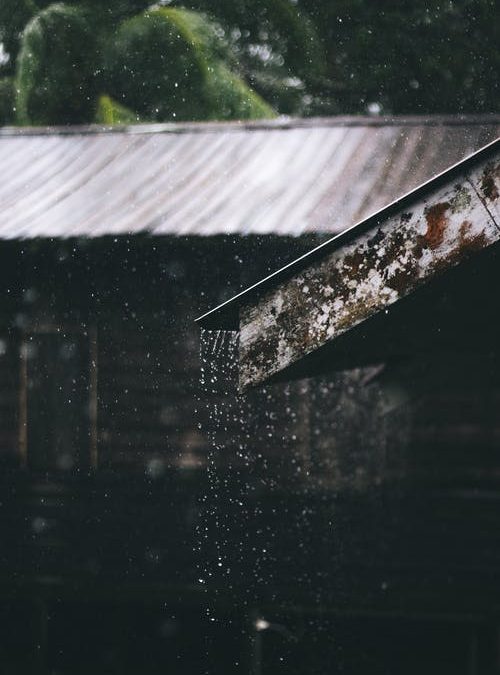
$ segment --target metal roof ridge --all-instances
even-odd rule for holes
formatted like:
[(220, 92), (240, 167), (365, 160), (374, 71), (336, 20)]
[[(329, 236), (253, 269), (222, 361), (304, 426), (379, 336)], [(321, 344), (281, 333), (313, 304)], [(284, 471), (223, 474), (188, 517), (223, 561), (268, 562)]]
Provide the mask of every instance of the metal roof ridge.
[(148, 123), (129, 125), (116, 125), (110, 126), (94, 124), (84, 125), (50, 126), (31, 127), (23, 126), (10, 126), (0, 127), (0, 137), (59, 135), (63, 136), (82, 135), (134, 134), (191, 133), (214, 133), (224, 131), (241, 131), (280, 130), (303, 128), (321, 128), (351, 126), (381, 127), (386, 126), (459, 126), (494, 125), (500, 124), (500, 115), (495, 113), (486, 114), (434, 115), (371, 116), (363, 115), (349, 115), (301, 118), (297, 117), (281, 116), (274, 119), (257, 120)]
[(484, 158), (491, 154), (500, 147), (500, 136), (494, 140), (431, 178), (342, 232), (336, 235), (279, 269), (222, 303), (198, 317), (195, 321), (205, 328), (223, 328), (238, 330), (238, 320), (237, 311), (244, 300), (248, 300), (266, 291), (270, 286), (290, 277), (308, 264), (339, 248), (367, 230), (378, 222), (383, 221), (404, 206), (421, 196), (430, 188), (437, 187), (479, 160)]

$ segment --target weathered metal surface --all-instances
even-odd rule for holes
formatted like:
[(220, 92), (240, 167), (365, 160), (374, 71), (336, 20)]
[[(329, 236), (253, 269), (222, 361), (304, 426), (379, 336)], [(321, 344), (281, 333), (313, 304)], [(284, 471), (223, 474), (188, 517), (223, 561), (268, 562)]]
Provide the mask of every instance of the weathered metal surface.
[(375, 119), (371, 118), (338, 118), (315, 120), (280, 120), (250, 124), (145, 125), (116, 131), (96, 128), (0, 131), (0, 238), (79, 237), (149, 233), (160, 235), (273, 234), (298, 235), (304, 232), (340, 232), (500, 135), (500, 116), (456, 117)]
[(500, 239), (500, 219), (498, 215), (500, 184), (500, 160), (498, 154), (469, 168), (468, 172), (433, 190), (389, 217), (380, 219), (374, 226), (337, 250), (266, 292), (260, 299), (240, 308), (240, 382), (243, 387), (263, 381), (375, 314), (383, 310), (441, 272), (456, 265), (476, 252), (487, 247)]

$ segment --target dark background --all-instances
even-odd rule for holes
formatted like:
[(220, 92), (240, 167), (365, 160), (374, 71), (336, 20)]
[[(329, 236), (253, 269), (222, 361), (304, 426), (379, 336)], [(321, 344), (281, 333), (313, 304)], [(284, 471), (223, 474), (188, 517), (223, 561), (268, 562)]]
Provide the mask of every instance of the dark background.
[[(233, 338), (207, 333), (201, 346), (193, 309), (213, 305), (233, 288), (217, 283), (221, 275), (248, 283), (313, 243), (309, 240), (241, 238), (181, 239), (139, 237), (86, 241), (5, 243), (2, 248), (2, 455), (0, 580), (2, 588), (1, 661), (7, 673), (319, 673), (495, 673), (498, 665), (498, 503), (497, 418), (500, 372), (490, 341), (484, 351), (469, 349), (449, 361), (415, 355), (406, 362), (267, 387), (243, 396), (236, 392)], [(423, 330), (422, 306), (450, 319), (477, 298), (478, 288), (493, 283), (497, 260), (493, 255), (427, 295), (410, 313)], [(98, 417), (89, 416), (91, 359), (97, 357)], [(479, 304), (476, 318), (489, 316), (489, 306)]]

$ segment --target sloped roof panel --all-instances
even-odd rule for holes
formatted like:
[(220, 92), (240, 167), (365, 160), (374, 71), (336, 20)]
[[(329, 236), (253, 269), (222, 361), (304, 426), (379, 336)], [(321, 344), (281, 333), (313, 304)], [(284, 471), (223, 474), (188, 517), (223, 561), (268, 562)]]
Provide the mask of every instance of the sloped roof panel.
[(84, 128), (70, 129), (5, 129), (0, 132), (0, 238), (67, 237), (89, 237), (143, 233), (165, 235), (267, 234), (296, 235), (313, 232), (335, 233), (345, 229), (500, 135), (500, 116), (470, 118), (335, 118), (316, 120), (284, 120), (252, 124), (149, 125), (120, 129)]

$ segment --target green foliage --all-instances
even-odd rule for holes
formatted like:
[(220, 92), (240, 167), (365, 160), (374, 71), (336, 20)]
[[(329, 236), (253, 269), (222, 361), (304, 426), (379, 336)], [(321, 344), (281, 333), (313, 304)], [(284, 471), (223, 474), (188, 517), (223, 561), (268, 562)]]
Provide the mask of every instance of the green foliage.
[(229, 70), (224, 63), (220, 62), (213, 65), (210, 69), (206, 89), (211, 108), (209, 116), (214, 119), (257, 119), (261, 118), (268, 119), (275, 117), (276, 115), (272, 108), (253, 90), (239, 77)]
[(12, 78), (5, 77), (0, 79), (0, 126), (8, 125), (13, 123), (15, 118), (15, 113), (14, 109), (15, 105), (15, 97), (14, 86)]
[(206, 12), (222, 24), (232, 42), (236, 45), (243, 60), (251, 67), (260, 69), (264, 63), (269, 67), (283, 64), (290, 74), (315, 77), (322, 74), (325, 64), (322, 46), (319, 42), (316, 30), (306, 13), (289, 0), (191, 0), (186, 3), (190, 8)]
[(25, 26), (36, 12), (37, 8), (32, 0), (0, 0), (0, 41), (3, 45), (3, 50), (8, 56), (8, 60), (4, 65), (0, 66), (0, 70), (5, 73), (13, 73), (15, 69), (15, 65), (19, 46), (20, 37)]
[[(85, 6), (94, 16), (98, 16), (101, 21), (107, 17), (116, 21), (119, 21), (143, 11), (153, 4), (150, 0), (69, 0), (69, 4), (79, 7)], [(53, 4), (53, 0), (32, 0), (39, 10), (44, 9)]]
[(367, 0), (301, 0), (321, 32), (323, 43), (328, 47), (329, 77), (322, 96), (332, 102), (327, 110), (348, 113), (365, 111), (370, 103), (377, 103), (384, 113), (425, 113), (498, 112), (500, 101), (498, 77), (500, 62), (498, 23), (498, 5), (492, 0), (429, 0), (423, 4), (408, 0), (388, 0), (382, 4)]
[[(306, 111), (313, 94), (326, 74), (326, 63), (325, 52), (315, 27), (306, 13), (289, 0), (189, 0), (189, 8), (206, 12), (220, 23), (228, 41), (237, 57), (244, 76), (255, 89), (282, 112), (293, 113)], [(175, 4), (184, 4), (182, 0), (175, 0)]]
[(28, 24), (23, 34), (17, 65), (16, 85), (17, 93), (17, 109), (18, 121), (23, 124), (67, 124), (85, 122), (93, 117), (95, 103), (94, 50), (94, 34), (86, 13), (82, 9), (55, 3), (36, 15)]
[(133, 124), (139, 122), (140, 120), (139, 116), (124, 106), (116, 102), (110, 97), (106, 95), (101, 95), (98, 99), (98, 104), (94, 120), (96, 123), (108, 126)]
[(124, 22), (118, 29), (106, 53), (105, 83), (107, 89), (114, 98), (136, 111), (146, 120), (193, 119), (203, 116), (204, 112), (190, 93), (194, 91), (200, 92), (203, 86), (203, 75), (201, 65), (201, 57), (191, 42), (187, 40), (173, 21), (168, 20), (163, 11), (155, 11), (138, 16)]
[[(371, 0), (169, 0), (150, 9), (150, 0), (69, 0), (64, 4), (51, 4), (50, 0), (0, 0), (0, 54), (9, 54), (0, 65), (0, 76), (16, 77), (14, 90), (10, 80), (0, 81), (0, 121), (11, 121), (13, 108), (17, 108), (17, 122), (29, 124), (82, 123), (99, 120), (186, 120), (270, 117), (276, 111), (295, 115), (378, 112), (401, 114), (421, 113), (496, 112), (500, 103), (497, 5), (494, 0), (429, 0), (425, 4), (399, 0), (376, 3)], [(101, 91), (113, 98), (97, 97)]]
[(126, 21), (119, 27), (114, 40), (107, 51), (106, 88), (113, 97), (139, 113), (144, 120), (196, 120), (216, 117), (225, 118), (243, 118), (269, 116), (273, 114), (271, 108), (234, 73), (225, 64), (231, 61), (230, 51), (217, 34), (217, 28), (198, 14), (181, 9), (165, 8), (152, 11)]
[(123, 21), (133, 17), (148, 9), (153, 3), (149, 0), (65, 0), (65, 3), (84, 8), (92, 18), (94, 29), (100, 33), (98, 34), (111, 36), (116, 30), (118, 25)]
[[(116, 18), (120, 18), (129, 17), (139, 13), (145, 10), (152, 4), (151, 0), (83, 0), (88, 7), (96, 11), (102, 11)], [(82, 5), (82, 0), (78, 4)]]
[(204, 16), (196, 12), (172, 8), (161, 10), (162, 14), (176, 26), (186, 41), (192, 44), (198, 55), (198, 62), (204, 78), (204, 87), (202, 91), (206, 100), (206, 117), (217, 119), (249, 119), (275, 117), (274, 111), (256, 92), (252, 90), (234, 70), (238, 65), (233, 49), (223, 37), (223, 31), (220, 26), (209, 20)]

